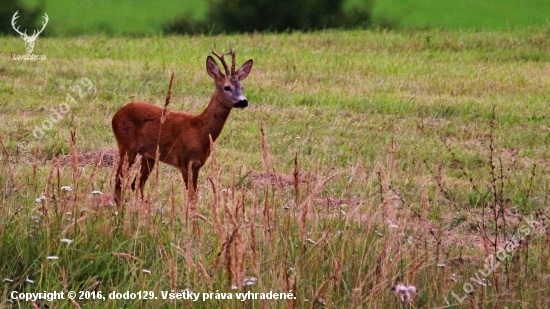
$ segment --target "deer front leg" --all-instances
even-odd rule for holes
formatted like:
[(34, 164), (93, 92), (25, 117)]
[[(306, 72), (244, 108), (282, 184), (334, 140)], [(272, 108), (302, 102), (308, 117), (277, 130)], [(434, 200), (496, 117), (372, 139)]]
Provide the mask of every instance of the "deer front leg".
[(122, 196), (121, 192), (122, 188), (123, 168), (124, 162), (125, 157), (127, 157), (129, 162), (128, 169), (129, 169), (134, 162), (136, 157), (136, 154), (128, 153), (124, 151), (121, 151), (120, 154), (119, 165), (118, 165), (116, 177), (115, 182), (115, 191), (114, 196), (115, 204), (119, 207), (122, 201)]
[(114, 200), (117, 207), (120, 206), (121, 200), (121, 185), (122, 171), (123, 159), (121, 158), (118, 166), (116, 175), (115, 184)]
[(202, 166), (199, 162), (195, 161), (190, 161), (189, 163), (185, 165), (185, 167), (180, 168), (186, 188), (188, 191), (189, 189), (189, 179), (193, 180), (192, 181), (193, 191), (197, 191), (197, 186), (199, 171)]
[(197, 190), (197, 185), (199, 173), (201, 166), (193, 166), (192, 171), (192, 178), (193, 188), (196, 193)]

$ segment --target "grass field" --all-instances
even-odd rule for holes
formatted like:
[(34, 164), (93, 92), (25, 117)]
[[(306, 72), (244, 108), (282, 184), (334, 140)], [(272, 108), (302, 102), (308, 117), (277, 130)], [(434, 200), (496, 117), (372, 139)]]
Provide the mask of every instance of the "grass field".
[[(547, 229), (550, 150), (549, 112), (550, 92), (550, 38), (546, 29), (534, 28), (504, 32), (434, 31), (333, 31), (299, 34), (194, 37), (108, 38), (97, 36), (74, 38), (39, 38), (34, 53), (48, 55), (45, 61), (14, 61), (11, 57), (25, 52), (21, 38), (0, 38), (0, 150), (0, 277), (4, 279), (0, 308), (19, 308), (10, 297), (12, 292), (82, 291), (84, 296), (108, 297), (111, 292), (153, 291), (158, 300), (108, 300), (41, 301), (55, 308), (168, 308), (192, 305), (197, 308), (322, 308), (378, 308), (547, 308), (550, 304), (550, 290), (547, 286), (550, 261), (550, 233)], [(220, 49), (231, 44), (235, 47), (239, 64), (253, 57), (254, 69), (243, 83), (250, 107), (232, 112), (212, 156), (200, 174), (198, 200), (192, 201), (182, 185), (180, 172), (163, 164), (147, 184), (144, 202), (126, 187), (126, 202), (120, 210), (109, 205), (115, 170), (110, 162), (94, 163), (101, 150), (111, 155), (116, 145), (110, 126), (111, 117), (123, 104), (137, 100), (163, 105), (170, 74), (175, 73), (170, 110), (198, 113), (204, 109), (214, 88), (204, 64), (212, 45)], [(289, 292), (297, 297), (290, 300), (222, 300), (239, 292)], [(162, 291), (173, 290), (212, 294), (212, 301), (163, 300)], [(399, 282), (417, 287), (412, 304), (404, 303), (389, 289)], [(256, 284), (231, 290), (233, 283), (243, 284), (245, 276), (259, 278)], [(60, 189), (70, 185), (72, 192)]]
[[(398, 28), (417, 28), (476, 29), (480, 30), (513, 29), (535, 26), (550, 26), (550, 2), (543, 0), (522, 1), (518, 0), (493, 0), (475, 1), (471, 0), (449, 1), (427, 0), (374, 0), (372, 13), (375, 26)], [(50, 23), (47, 29), (47, 35), (110, 34), (159, 34), (162, 30), (163, 26), (175, 19), (184, 16), (197, 20), (205, 19), (207, 11), (207, 5), (205, 0), (169, 1), (155, 2), (140, 0), (99, 1), (85, 0), (70, 1), (66, 0), (46, 1), (45, 11), (50, 15)], [(357, 3), (362, 4), (364, 0), (348, 0), (346, 6), (352, 6)], [(27, 0), (24, 2), (31, 6), (36, 4), (37, 0)]]

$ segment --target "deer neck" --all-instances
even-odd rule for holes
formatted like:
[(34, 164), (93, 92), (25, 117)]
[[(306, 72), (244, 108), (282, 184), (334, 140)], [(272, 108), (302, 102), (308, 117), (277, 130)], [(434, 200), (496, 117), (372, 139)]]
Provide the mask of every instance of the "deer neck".
[(198, 117), (202, 120), (203, 125), (203, 132), (206, 136), (211, 135), (214, 142), (219, 136), (231, 111), (231, 108), (226, 106), (222, 103), (222, 98), (218, 91), (216, 90), (212, 97), (210, 102), (206, 108)]

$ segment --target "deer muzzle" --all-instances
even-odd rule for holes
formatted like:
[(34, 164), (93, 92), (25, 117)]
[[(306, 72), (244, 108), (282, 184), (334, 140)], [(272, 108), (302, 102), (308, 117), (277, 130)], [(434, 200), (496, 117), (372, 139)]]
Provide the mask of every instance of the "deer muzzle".
[(239, 101), (233, 106), (236, 108), (246, 108), (248, 105), (248, 101), (247, 99), (243, 99)]

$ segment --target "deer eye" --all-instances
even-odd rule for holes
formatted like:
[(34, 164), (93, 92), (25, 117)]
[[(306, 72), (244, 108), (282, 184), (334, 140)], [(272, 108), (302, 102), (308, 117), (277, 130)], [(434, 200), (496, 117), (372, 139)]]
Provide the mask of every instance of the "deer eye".
[(225, 91), (229, 91), (232, 89), (228, 86), (225, 86), (224, 89)]

